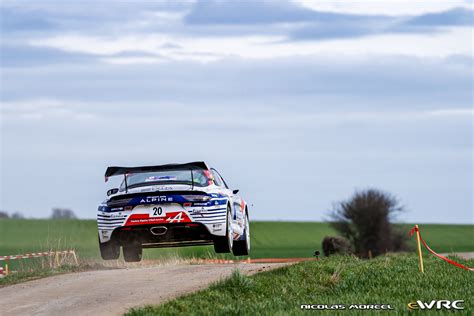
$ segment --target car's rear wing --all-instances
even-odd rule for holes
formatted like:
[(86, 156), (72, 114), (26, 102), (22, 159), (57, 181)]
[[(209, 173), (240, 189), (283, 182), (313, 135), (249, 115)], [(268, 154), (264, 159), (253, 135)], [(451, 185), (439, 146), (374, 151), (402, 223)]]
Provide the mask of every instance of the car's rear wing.
[(138, 173), (159, 171), (176, 170), (187, 170), (200, 169), (209, 170), (209, 168), (204, 161), (198, 161), (197, 162), (193, 162), (181, 164), (169, 164), (153, 166), (128, 167), (112, 166), (107, 168), (105, 175), (105, 181), (107, 182), (109, 177), (113, 176), (129, 174), (130, 173)]

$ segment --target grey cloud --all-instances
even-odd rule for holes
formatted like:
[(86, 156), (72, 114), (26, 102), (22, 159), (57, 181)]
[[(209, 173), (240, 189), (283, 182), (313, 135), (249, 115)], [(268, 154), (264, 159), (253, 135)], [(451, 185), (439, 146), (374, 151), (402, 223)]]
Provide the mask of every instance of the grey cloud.
[(472, 10), (461, 8), (456, 8), (454, 9), (436, 13), (430, 13), (422, 15), (409, 19), (406, 23), (407, 25), (418, 26), (471, 26), (474, 22), (474, 11)]
[[(293, 100), (296, 107), (316, 98), (321, 101), (311, 105), (323, 108), (329, 104), (336, 104), (350, 109), (352, 102), (351, 97), (358, 101), (356, 106), (369, 108), (376, 105), (390, 107), (394, 106), (402, 108), (409, 104), (415, 103), (420, 107), (441, 104), (467, 105), (472, 101), (472, 58), (467, 56), (454, 59), (426, 61), (420, 63), (418, 59), (397, 57), (366, 61), (347, 61), (343, 63), (334, 59), (320, 60), (309, 58), (297, 61), (292, 59), (279, 59), (249, 62), (244, 60), (230, 59), (205, 65), (193, 63), (172, 62), (164, 64), (142, 65), (61, 65), (45, 68), (11, 68), (3, 70), (5, 81), (2, 88), (4, 95), (11, 99), (28, 98), (47, 98), (74, 99), (78, 96), (86, 95), (89, 100), (105, 101), (149, 101), (156, 100), (174, 102), (192, 102), (199, 100), (206, 102), (244, 103), (249, 100), (270, 102), (276, 104)], [(361, 103), (360, 96), (365, 96)]]
[(201, 26), (206, 25), (219, 25), (225, 29), (235, 30), (236, 25), (241, 26), (244, 33), (249, 31), (242, 26), (254, 25), (256, 34), (263, 25), (285, 23), (292, 25), (285, 33), (289, 40), (324, 40), (338, 38), (352, 38), (376, 34), (406, 32), (419, 33), (443, 31), (439, 27), (448, 26), (458, 26), (473, 25), (473, 11), (468, 9), (460, 8), (437, 13), (432, 13), (415, 16), (401, 16), (397, 17), (378, 15), (369, 15), (347, 14), (317, 11), (301, 7), (294, 3), (265, 1), (250, 2), (230, 1), (198, 1), (185, 19), (188, 24)]
[(155, 13), (173, 13), (186, 11), (189, 6), (188, 2), (162, 1), (155, 2), (145, 1), (123, 2), (100, 0), (92, 3), (67, 1), (42, 1), (25, 3), (17, 2), (4, 2), (0, 7), (0, 12), (2, 19), (2, 27), (9, 33), (21, 32), (41, 32), (45, 34), (55, 33), (59, 31), (66, 32), (91, 32), (97, 34), (101, 33), (130, 32), (140, 28), (140, 22), (160, 19), (149, 15)]
[(1, 20), (0, 24), (3, 32), (10, 32), (43, 31), (52, 30), (56, 27), (58, 27), (58, 25), (46, 17), (40, 12), (33, 10), (26, 11), (16, 10), (12, 8), (6, 7), (0, 7), (0, 14)]
[(99, 61), (95, 55), (67, 52), (57, 49), (42, 47), (36, 47), (25, 45), (2, 43), (0, 49), (2, 57), (1, 65), (3, 68), (16, 67), (28, 67), (43, 66), (53, 64), (72, 64), (80, 62), (90, 64), (94, 64)]

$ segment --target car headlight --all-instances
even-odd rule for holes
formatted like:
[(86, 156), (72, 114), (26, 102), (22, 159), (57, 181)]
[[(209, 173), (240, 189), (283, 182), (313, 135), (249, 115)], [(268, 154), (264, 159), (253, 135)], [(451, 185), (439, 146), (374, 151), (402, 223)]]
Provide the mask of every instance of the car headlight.
[(210, 200), (211, 198), (210, 196), (206, 195), (183, 195), (182, 197), (187, 200), (191, 202), (206, 202)]

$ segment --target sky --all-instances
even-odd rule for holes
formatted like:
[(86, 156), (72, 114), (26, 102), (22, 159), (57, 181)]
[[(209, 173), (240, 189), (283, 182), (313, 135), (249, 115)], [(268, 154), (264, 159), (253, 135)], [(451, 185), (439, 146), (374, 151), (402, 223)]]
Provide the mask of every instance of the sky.
[(1, 5), (1, 77), (0, 210), (21, 213), (28, 217), (48, 217), (53, 207), (71, 208), (80, 218), (94, 218), (98, 204), (115, 182), (104, 183), (103, 173), (108, 165), (144, 165), (203, 160), (220, 171), (227, 183), (241, 193), (251, 207), (250, 220), (285, 220), (298, 221), (325, 220), (336, 202), (348, 199), (356, 190), (375, 188), (394, 194), (406, 210), (397, 217), (396, 221), (416, 223), (473, 223), (473, 2), (457, 0), (444, 1), (266, 1), (49, 1), (43, 0), (31, 2), (2, 0)]

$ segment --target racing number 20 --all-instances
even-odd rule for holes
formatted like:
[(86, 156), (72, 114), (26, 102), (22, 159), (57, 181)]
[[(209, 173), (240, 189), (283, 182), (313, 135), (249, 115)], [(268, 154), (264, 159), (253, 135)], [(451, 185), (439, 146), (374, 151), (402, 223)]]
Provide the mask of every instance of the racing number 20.
[(160, 207), (154, 207), (153, 210), (154, 211), (153, 215), (156, 216), (162, 215), (162, 208)]

